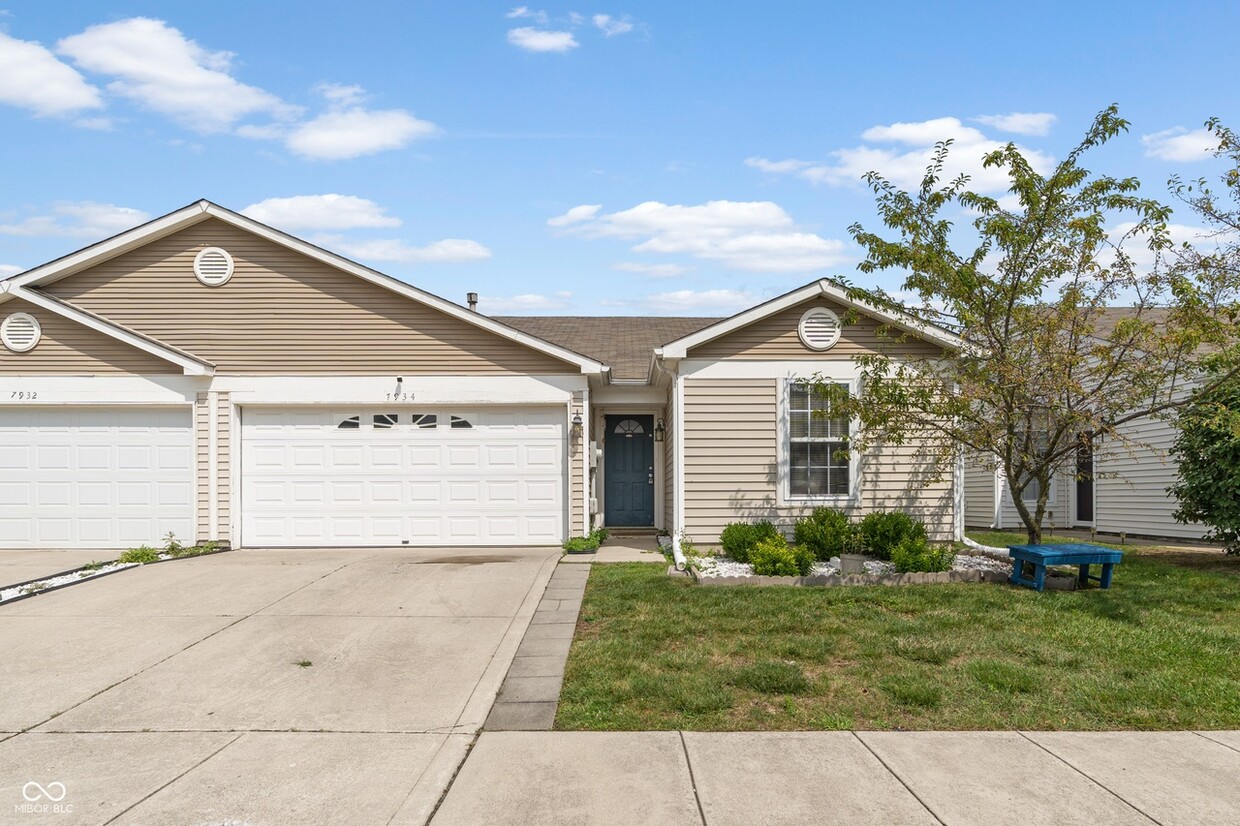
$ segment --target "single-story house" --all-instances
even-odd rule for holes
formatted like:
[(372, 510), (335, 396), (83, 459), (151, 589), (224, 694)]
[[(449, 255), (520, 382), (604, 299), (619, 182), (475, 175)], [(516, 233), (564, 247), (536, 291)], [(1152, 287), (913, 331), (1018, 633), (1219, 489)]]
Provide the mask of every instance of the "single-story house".
[[(490, 318), (204, 200), (0, 282), (0, 548), (51, 547), (118, 548), (159, 541), (163, 535), (242, 546), (394, 546), (553, 544), (597, 526), (662, 528), (710, 544), (730, 520), (768, 518), (785, 525), (818, 504), (836, 505), (858, 515), (876, 509), (908, 509), (926, 521), (935, 539), (958, 537), (964, 518), (962, 473), (935, 480), (914, 445), (840, 458), (850, 423), (811, 415), (818, 403), (799, 382), (817, 372), (857, 390), (855, 355), (882, 347), (925, 356), (960, 346), (954, 334), (856, 303), (832, 281), (819, 280), (729, 318)], [(900, 329), (910, 335), (884, 339), (883, 329)]]
[[(1196, 523), (1180, 524), (1171, 516), (1178, 505), (1166, 489), (1176, 481), (1178, 470), (1170, 449), (1177, 433), (1173, 422), (1167, 418), (1144, 417), (1120, 426), (1122, 439), (1082, 438), (1074, 465), (1060, 470), (1052, 479), (1044, 527), (1055, 529), (1091, 529), (1102, 534), (1155, 538), (1201, 539), (1208, 527)], [(1000, 465), (993, 457), (967, 456), (964, 472), (966, 527), (1023, 532), (1024, 528)], [(1105, 311), (1099, 322), (1101, 330), (1111, 328), (1119, 319), (1132, 315), (1132, 308), (1114, 307)], [(1187, 378), (1174, 388), (1174, 396), (1181, 399), (1199, 384)], [(1022, 493), (1031, 506), (1039, 495), (1036, 481)], [(1146, 309), (1146, 316), (1164, 311)]]

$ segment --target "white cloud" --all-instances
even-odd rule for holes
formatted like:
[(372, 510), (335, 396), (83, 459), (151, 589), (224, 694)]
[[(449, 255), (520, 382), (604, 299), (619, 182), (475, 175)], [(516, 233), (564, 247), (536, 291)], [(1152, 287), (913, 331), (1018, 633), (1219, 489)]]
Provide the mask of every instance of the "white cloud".
[(240, 82), (230, 75), (232, 53), (207, 50), (162, 20), (138, 17), (89, 27), (82, 33), (65, 38), (57, 44), (57, 52), (72, 58), (80, 68), (118, 78), (107, 85), (108, 90), (136, 101), (141, 105), (169, 116), (190, 128), (204, 133), (229, 131), (238, 120), (253, 114), (266, 114), (282, 119), (294, 116), (298, 110), (266, 91)]
[(19, 266), (6, 264), (0, 264), (0, 279), (6, 279), (23, 271), (24, 271), (24, 268)]
[(730, 269), (769, 272), (801, 272), (829, 267), (848, 259), (845, 243), (801, 230), (781, 207), (771, 202), (714, 201), (699, 205), (671, 205), (650, 201), (625, 210), (574, 223), (569, 231), (593, 238), (641, 239), (632, 251), (668, 254), (687, 254), (699, 259), (715, 261)]
[(314, 160), (341, 160), (402, 148), (414, 140), (436, 134), (439, 130), (434, 124), (417, 118), (403, 110), (371, 110), (355, 107), (325, 113), (292, 129), (286, 137), (286, 146), (297, 155)]
[[(876, 171), (898, 187), (909, 190), (919, 187), (932, 155), (935, 142), (947, 139), (954, 140), (941, 179), (945, 183), (963, 173), (970, 177), (969, 187), (978, 192), (999, 193), (1008, 190), (1009, 180), (1005, 170), (997, 168), (983, 168), (984, 155), (1006, 146), (1006, 142), (990, 139), (979, 130), (963, 124), (953, 116), (919, 122), (903, 122), (872, 127), (861, 134), (867, 145), (839, 149), (829, 153), (833, 162), (807, 165), (801, 160), (772, 161), (764, 158), (750, 158), (746, 164), (766, 171), (795, 174), (812, 182), (838, 186), (861, 186), (863, 176), (870, 171)], [(1040, 150), (1019, 147), (1034, 169), (1041, 173), (1049, 172), (1054, 163), (1054, 158)]]
[(570, 306), (571, 292), (563, 291), (549, 295), (528, 293), (505, 297), (482, 295), (479, 301), (479, 311), (490, 314), (505, 314), (509, 313), (520, 314), (545, 312), (562, 310)]
[(520, 27), (508, 31), (507, 38), (510, 43), (524, 50), (539, 53), (555, 52), (564, 53), (580, 45), (571, 32), (563, 31), (542, 30), (530, 27)]
[(798, 171), (807, 167), (813, 166), (812, 162), (794, 159), (788, 159), (778, 162), (759, 157), (750, 157), (745, 160), (745, 165), (770, 173), (779, 174), (784, 174)]
[(548, 17), (545, 11), (533, 11), (526, 6), (520, 6), (514, 8), (504, 16), (508, 19), (532, 19), (544, 24), (547, 22)]
[(595, 14), (592, 18), (592, 23), (603, 32), (606, 37), (611, 37), (631, 32), (634, 27), (633, 23), (624, 19), (618, 19), (606, 14)]
[(337, 236), (320, 239), (346, 255), (363, 260), (415, 264), (443, 264), (471, 262), (489, 259), (492, 253), (487, 247), (476, 241), (465, 239), (445, 239), (420, 247), (411, 245), (399, 239), (383, 239), (352, 241), (344, 241)]
[(97, 240), (111, 236), (149, 220), (149, 214), (141, 210), (109, 204), (90, 202), (62, 202), (54, 205), (50, 214), (33, 216), (18, 221), (0, 224), (0, 234), (19, 236), (56, 236), (89, 238)]
[(714, 314), (731, 314), (757, 304), (759, 297), (749, 292), (729, 289), (719, 289), (696, 291), (686, 289), (649, 295), (642, 302), (650, 311), (660, 313), (708, 312)]
[(612, 268), (619, 271), (641, 274), (654, 278), (669, 278), (678, 276), (687, 272), (690, 268), (682, 265), (669, 263), (665, 264), (648, 264), (632, 262), (622, 262), (613, 264)]
[(270, 198), (246, 207), (241, 212), (245, 215), (267, 224), (286, 229), (342, 230), (360, 228), (396, 227), (401, 225), (400, 219), (385, 214), (384, 209), (373, 201), (355, 196), (336, 194), (324, 194)]
[(314, 89), (331, 104), (337, 106), (356, 106), (366, 101), (369, 96), (361, 85), (348, 85), (336, 83), (321, 83)]
[(971, 119), (977, 122), (991, 126), (1001, 131), (1024, 135), (1043, 136), (1048, 134), (1052, 125), (1057, 121), (1057, 116), (1051, 113), (1030, 113), (1015, 112), (1007, 114), (979, 116)]
[(63, 63), (38, 42), (17, 40), (0, 31), (0, 102), (27, 109), (39, 116), (62, 116), (76, 113), (86, 109), (98, 109), (104, 106), (99, 89), (89, 83), (73, 68)]
[(601, 205), (580, 205), (570, 209), (564, 214), (547, 220), (547, 225), (551, 227), (562, 227), (593, 219), (601, 209)]
[(1205, 128), (1189, 131), (1180, 126), (1170, 129), (1142, 136), (1141, 140), (1145, 148), (1145, 156), (1164, 160), (1178, 162), (1190, 162), (1207, 160), (1218, 147), (1220, 140)]

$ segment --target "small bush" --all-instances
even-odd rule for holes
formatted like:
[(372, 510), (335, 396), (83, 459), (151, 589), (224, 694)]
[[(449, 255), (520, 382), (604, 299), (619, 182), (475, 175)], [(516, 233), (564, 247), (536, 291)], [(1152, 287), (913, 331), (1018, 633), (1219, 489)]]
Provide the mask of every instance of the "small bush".
[(773, 524), (767, 520), (753, 523), (735, 522), (726, 525), (721, 534), (720, 541), (722, 548), (727, 556), (738, 562), (749, 562), (750, 552), (755, 545), (764, 540), (778, 537), (779, 533)]
[(907, 537), (894, 548), (890, 558), (897, 572), (941, 572), (951, 570), (956, 552), (952, 546), (932, 546), (925, 538)]
[(794, 528), (794, 541), (796, 545), (809, 548), (819, 560), (828, 560), (833, 557), (850, 551), (857, 535), (857, 528), (843, 511), (832, 508), (821, 507), (814, 509), (811, 515), (797, 521)]
[(742, 667), (736, 670), (729, 681), (733, 685), (766, 694), (781, 695), (791, 695), (807, 693), (811, 687), (811, 681), (800, 667), (791, 663), (772, 661), (765, 661)]
[(807, 548), (796, 546), (790, 546), (781, 535), (758, 542), (750, 552), (750, 560), (755, 574), (763, 576), (805, 576), (809, 574), (815, 559), (814, 553)]
[(580, 553), (596, 551), (609, 535), (608, 529), (599, 528), (582, 537), (576, 537), (565, 540), (562, 546), (565, 551)]
[(907, 539), (918, 539), (925, 540), (927, 536), (925, 527), (922, 523), (905, 513), (898, 511), (868, 513), (861, 521), (858, 530), (869, 554), (883, 560), (890, 560), (896, 547)]
[(145, 564), (158, 561), (160, 557), (160, 552), (153, 548), (144, 545), (139, 547), (131, 549), (125, 551), (118, 557), (117, 561), (123, 564)]

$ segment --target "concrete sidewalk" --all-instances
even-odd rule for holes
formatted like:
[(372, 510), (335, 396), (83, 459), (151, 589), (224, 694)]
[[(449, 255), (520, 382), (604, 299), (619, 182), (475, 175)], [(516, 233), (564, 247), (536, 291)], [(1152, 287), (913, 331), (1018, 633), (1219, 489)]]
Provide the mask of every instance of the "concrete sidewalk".
[(945, 824), (949, 826), (1153, 824), (1195, 826), (1240, 824), (1240, 732), (856, 732), (735, 733), (483, 732), (432, 821), (437, 826), (460, 824), (675, 824), (721, 826), (760, 824)]

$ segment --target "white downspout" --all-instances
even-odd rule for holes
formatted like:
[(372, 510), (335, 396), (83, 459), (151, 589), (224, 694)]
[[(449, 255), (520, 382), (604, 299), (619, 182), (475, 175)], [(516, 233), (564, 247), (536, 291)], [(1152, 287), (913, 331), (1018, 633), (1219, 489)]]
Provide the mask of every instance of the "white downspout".
[(583, 511), (583, 536), (588, 535), (593, 528), (592, 517), (589, 506), (590, 502), (590, 469), (592, 454), (590, 447), (590, 428), (591, 416), (589, 390), (588, 386), (583, 390), (582, 405), (583, 433), (582, 431), (583, 497), (582, 503)]

